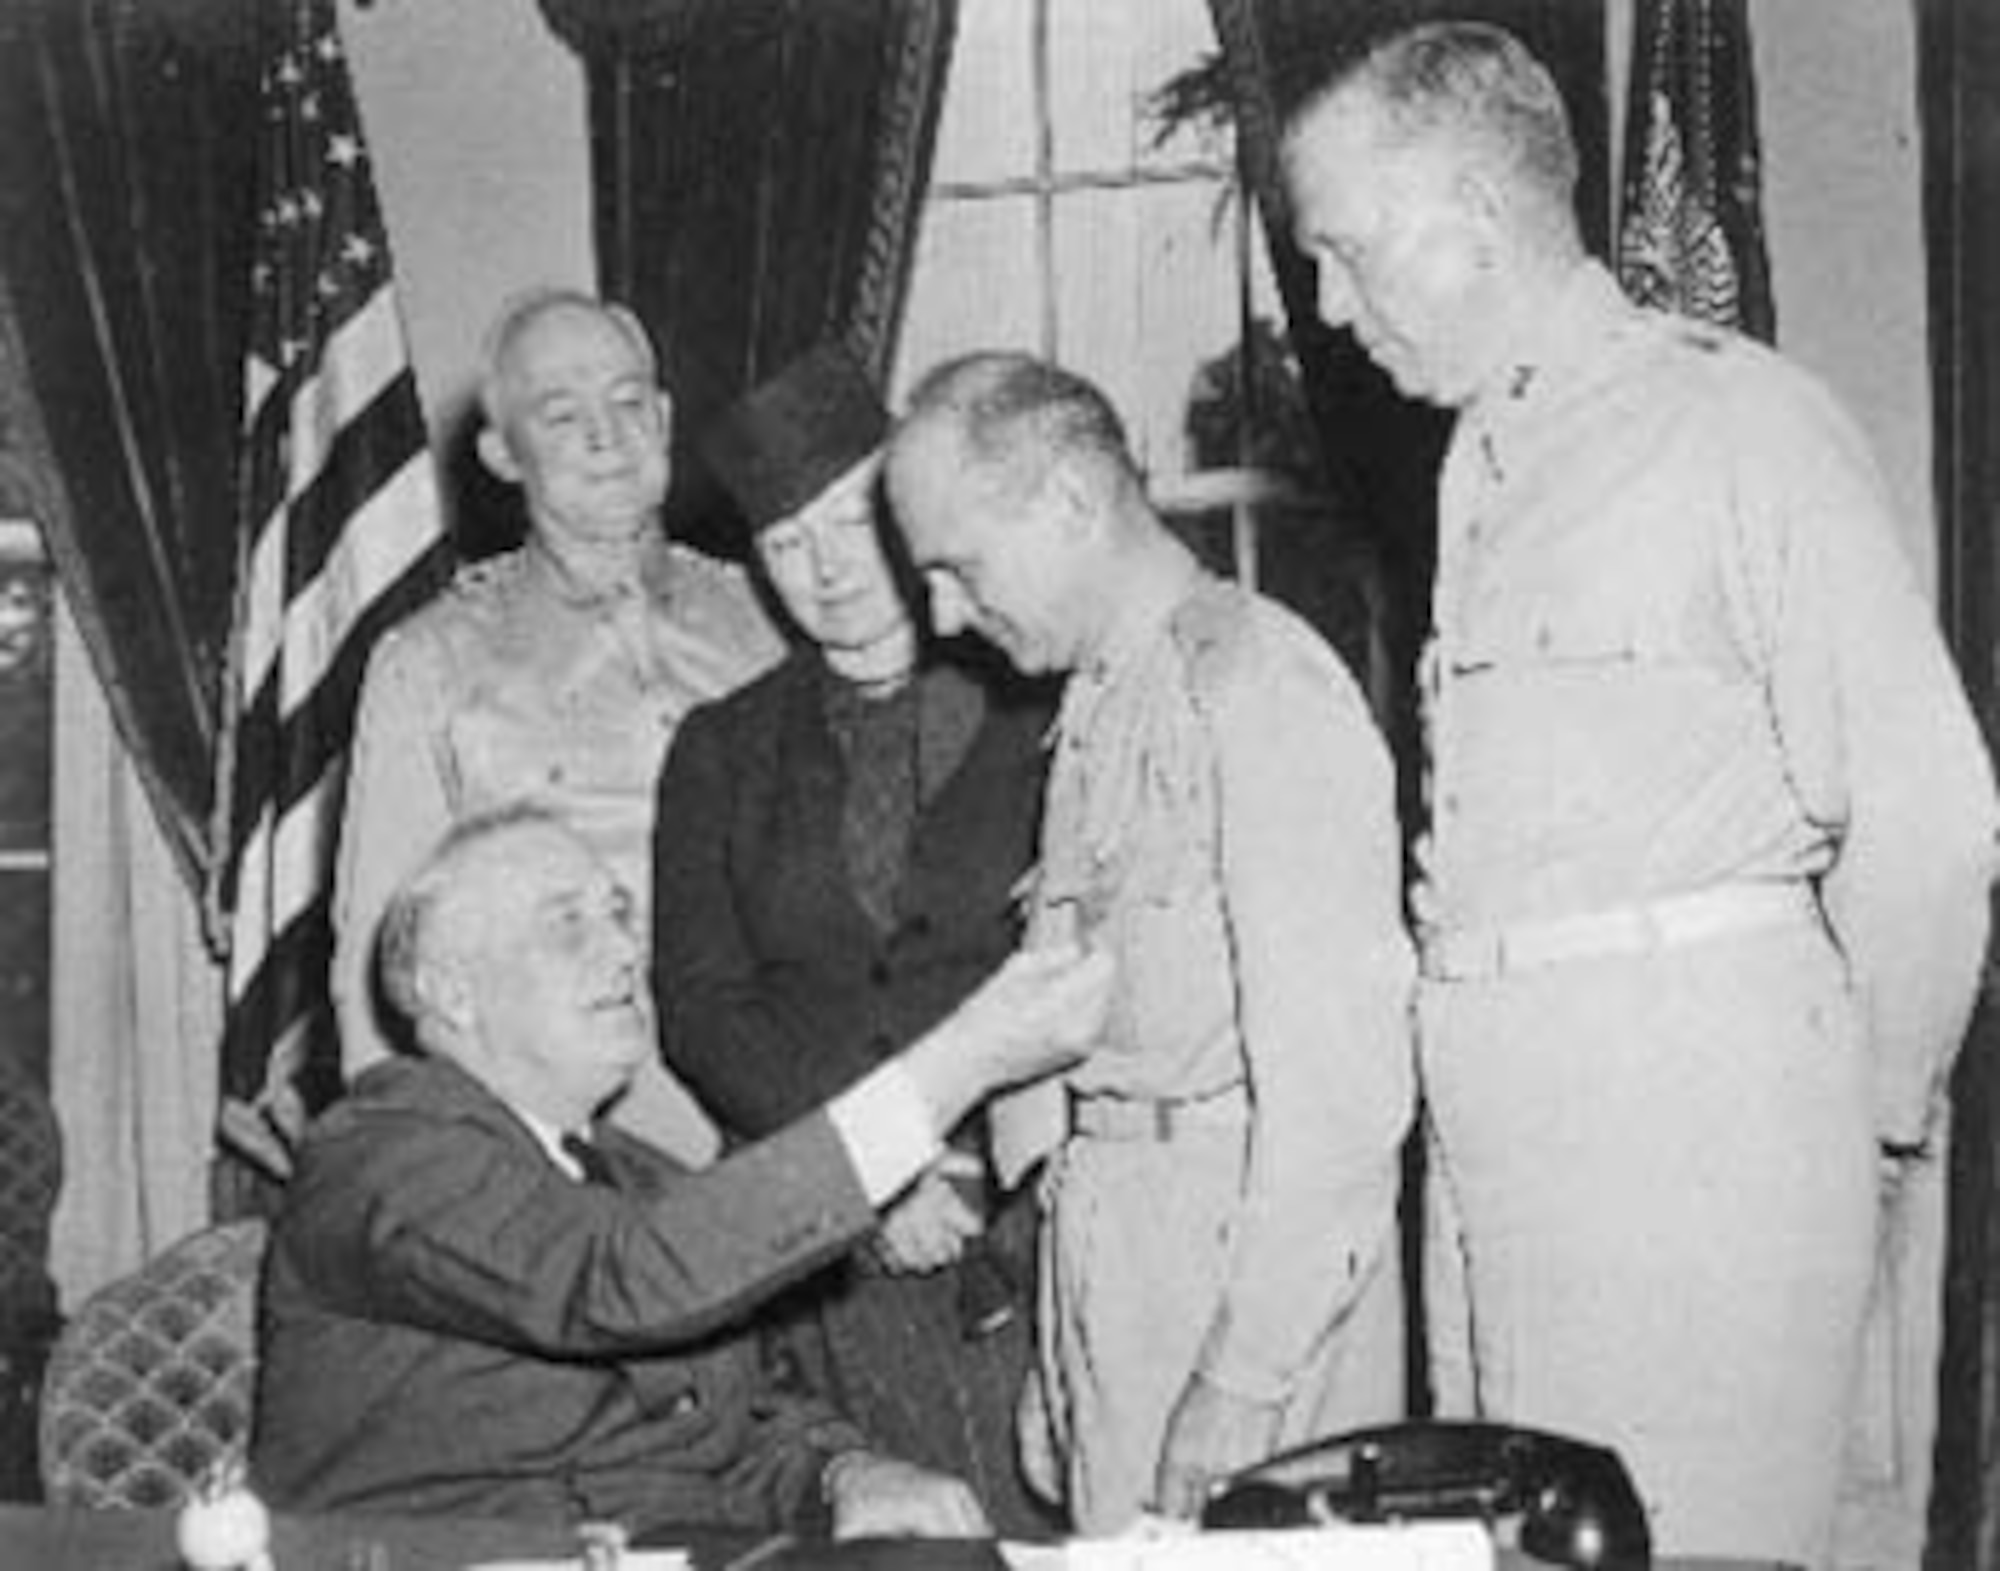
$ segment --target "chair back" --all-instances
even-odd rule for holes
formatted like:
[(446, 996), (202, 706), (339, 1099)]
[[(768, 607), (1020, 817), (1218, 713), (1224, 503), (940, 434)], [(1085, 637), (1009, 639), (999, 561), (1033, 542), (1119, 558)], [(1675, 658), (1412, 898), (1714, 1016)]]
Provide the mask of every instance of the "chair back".
[(265, 1221), (249, 1218), (211, 1226), (175, 1243), (132, 1273), (87, 1297), (56, 1342), (45, 1373), (39, 1427), (41, 1475), (46, 1501), (59, 1506), (161, 1508), (178, 1505), (217, 1462), (247, 1457), (254, 1389), (256, 1298), (267, 1234)]

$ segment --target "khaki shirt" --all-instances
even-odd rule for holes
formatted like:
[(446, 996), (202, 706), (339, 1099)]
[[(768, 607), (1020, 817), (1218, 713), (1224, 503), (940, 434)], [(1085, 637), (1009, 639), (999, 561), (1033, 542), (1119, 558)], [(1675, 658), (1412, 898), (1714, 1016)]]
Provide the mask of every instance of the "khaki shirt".
[(370, 953), (379, 917), (391, 894), (456, 820), (519, 801), (539, 803), (570, 823), (605, 860), (642, 908), (649, 897), (655, 781), (673, 731), (693, 705), (725, 694), (776, 662), (784, 648), (741, 570), (664, 543), (635, 584), (617, 594), (583, 598), (545, 554), (529, 546), (463, 569), (445, 592), (384, 636), (371, 659), (360, 702), (338, 858), (333, 991), (349, 1077), (388, 1050), (369, 1000)]
[(1421, 852), (1420, 920), (1433, 928), (1485, 927), (1624, 906), (1720, 885), (1811, 879), (1849, 963), (1871, 1031), (1882, 1135), (1918, 1139), (1970, 1010), (1984, 943), (1996, 815), (1991, 766), (1929, 606), (1904, 558), (1862, 438), (1818, 384), (1767, 350), (1738, 336), (1630, 306), (1600, 266), (1582, 264), (1555, 314), (1462, 415), (1442, 473), (1433, 641), (1424, 661), (1431, 828)]
[(1400, 903), (1400, 850), (1390, 759), (1360, 693), (1335, 654), (1288, 610), (1201, 575), (1176, 602), (1132, 608), (1097, 661), (1071, 675), (1057, 729), (1040, 867), (1030, 905), (1030, 942), (1073, 936), (1116, 956), (1117, 980), (1104, 1039), (1069, 1079), (1074, 1092), (1140, 1099), (1194, 1098), (1243, 1087), (1251, 1107), (1246, 1173), (1232, 1237), (1228, 1287), (1204, 1347), (1202, 1374), (1260, 1400), (1282, 1397), (1351, 1300), (1392, 1230), (1400, 1144), (1414, 1098), (1408, 1000), (1412, 970)]

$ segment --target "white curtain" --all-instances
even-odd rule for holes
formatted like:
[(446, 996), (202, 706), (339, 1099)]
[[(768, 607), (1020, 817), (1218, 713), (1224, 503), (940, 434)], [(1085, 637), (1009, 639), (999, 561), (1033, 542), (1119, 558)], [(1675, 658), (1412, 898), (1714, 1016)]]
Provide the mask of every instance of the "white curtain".
[(198, 901), (178, 872), (113, 725), (83, 645), (66, 611), (56, 616), (51, 1030), (51, 1089), (64, 1140), (64, 1180), (53, 1221), (51, 1271), (67, 1311), (94, 1289), (210, 1219), (209, 1174), (215, 1119), (222, 988), (220, 971), (203, 948)]

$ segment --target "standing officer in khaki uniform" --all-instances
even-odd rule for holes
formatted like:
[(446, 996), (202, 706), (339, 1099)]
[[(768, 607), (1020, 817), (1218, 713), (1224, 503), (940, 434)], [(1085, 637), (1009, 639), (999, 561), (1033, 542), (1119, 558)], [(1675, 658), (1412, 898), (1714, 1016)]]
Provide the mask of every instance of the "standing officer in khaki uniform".
[(1052, 1456), (1023, 1445), (1084, 1533), (1116, 1532), (1145, 1507), (1191, 1515), (1212, 1480), (1293, 1440), (1400, 1413), (1404, 1384), (1395, 1231), (1398, 1154), (1414, 1097), (1407, 1010), (1411, 965), (1399, 911), (1400, 850), (1389, 757), (1355, 685), (1330, 648), (1285, 609), (1209, 576), (1148, 507), (1117, 416), (1090, 383), (1027, 356), (984, 354), (942, 366), (920, 385), (886, 468), (894, 512), (930, 585), (940, 633), (975, 627), (1025, 672), (1068, 671), (1029, 919), (1029, 944), (1080, 941), (1112, 953), (1119, 969), (1106, 1034), (1082, 1069), (995, 1106), (996, 1161), (1005, 1177), (1047, 1152), (1040, 1388)]
[(1919, 1160), (1977, 984), (1993, 860), (1994, 786), (1976, 728), (1929, 609), (1904, 560), (1860, 436), (1818, 385), (1758, 344), (1631, 305), (1580, 246), (1572, 202), (1577, 162), (1560, 95), (1545, 70), (1499, 29), (1446, 23), (1391, 38), (1323, 89), (1291, 125), (1285, 156), (1298, 235), (1320, 264), (1320, 314), (1348, 328), (1405, 393), (1460, 411), (1440, 482), (1439, 562), (1425, 684), (1431, 821), (1421, 857), (1420, 1051), (1443, 1177), (1462, 1224), (1477, 1412), (1611, 1443), (1634, 1471), (1662, 1553), (1818, 1564), (1825, 1554), (1872, 1264), (1878, 1163)]
[[(669, 541), (658, 518), (670, 479), (671, 402), (659, 385), (653, 346), (631, 312), (572, 290), (548, 289), (524, 294), (504, 308), (486, 338), (479, 457), (497, 477), (521, 486), (530, 528), (521, 547), (464, 569), (442, 594), (389, 632), (373, 652), (362, 691), (337, 866), (332, 990), (350, 1079), (389, 1050), (371, 979), (376, 927), (392, 892), (455, 822), (509, 803), (528, 800), (559, 814), (642, 902), (649, 896), (655, 779), (675, 728), (695, 704), (724, 695), (776, 662), (784, 647), (741, 570)], [(711, 1123), (660, 1063), (644, 1065), (622, 1103), (621, 1121), (686, 1162), (708, 1161), (718, 1144)]]

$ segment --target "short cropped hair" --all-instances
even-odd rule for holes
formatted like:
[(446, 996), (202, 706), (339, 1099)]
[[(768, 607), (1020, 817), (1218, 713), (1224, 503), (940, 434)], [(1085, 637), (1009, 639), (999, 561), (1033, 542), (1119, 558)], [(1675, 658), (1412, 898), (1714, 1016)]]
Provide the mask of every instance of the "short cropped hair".
[(501, 852), (506, 842), (530, 831), (570, 832), (562, 820), (542, 806), (520, 801), (465, 818), (452, 826), (417, 870), (405, 880), (387, 904), (378, 929), (377, 962), (382, 994), (406, 1021), (421, 1044), (424, 1007), (420, 983), (423, 971), (451, 949), (451, 939), (441, 929), (448, 916), (451, 899), (470, 870)]
[(1485, 23), (1441, 22), (1417, 26), (1388, 36), (1345, 65), (1307, 98), (1291, 119), (1286, 148), (1289, 158), (1301, 132), (1326, 108), (1359, 94), (1374, 111), (1381, 144), (1392, 150), (1443, 137), (1509, 175), (1517, 186), (1567, 211), (1572, 202), (1580, 165), (1567, 110), (1553, 77), (1527, 48), (1506, 30)]
[(481, 344), (479, 398), (482, 415), (487, 425), (504, 431), (504, 386), (508, 360), (515, 344), (530, 326), (552, 312), (564, 309), (580, 310), (613, 323), (640, 354), (648, 381), (656, 384), (659, 377), (658, 354), (644, 325), (630, 308), (576, 288), (560, 286), (538, 286), (510, 297), (486, 331)]
[(1100, 466), (1120, 487), (1143, 484), (1123, 422), (1104, 393), (1089, 380), (1060, 366), (1024, 353), (986, 350), (949, 360), (930, 370), (912, 389), (905, 418), (909, 426), (936, 419), (950, 425), (969, 464), (995, 477), (1013, 495), (1034, 492), (1055, 462), (1080, 456)]

